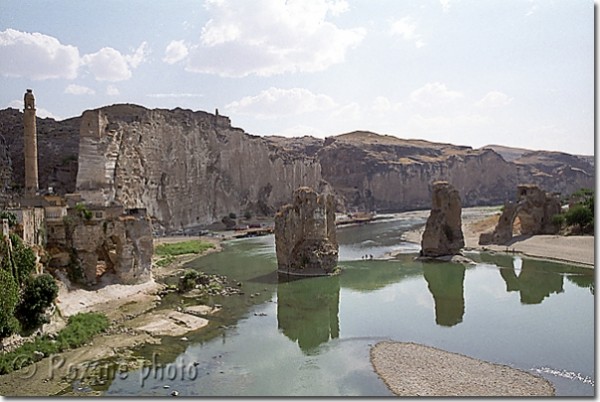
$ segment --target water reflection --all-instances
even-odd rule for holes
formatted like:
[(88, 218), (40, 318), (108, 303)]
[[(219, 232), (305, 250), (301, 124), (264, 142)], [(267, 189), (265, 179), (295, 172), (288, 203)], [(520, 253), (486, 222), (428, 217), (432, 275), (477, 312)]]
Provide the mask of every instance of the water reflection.
[(319, 345), (339, 337), (339, 307), (340, 289), (339, 276), (302, 279), (290, 282), (280, 282), (277, 289), (277, 296), (278, 300), (277, 313), (278, 327), (283, 334), (291, 340), (297, 342), (302, 351), (307, 355), (318, 354)]
[[(561, 274), (545, 270), (543, 271), (537, 269), (534, 262), (530, 260), (523, 261), (520, 257), (515, 257), (515, 261), (512, 268), (500, 268), (500, 274), (505, 282), (507, 292), (516, 291), (520, 293), (520, 301), (524, 304), (538, 304), (553, 293), (561, 293), (564, 291), (563, 286), (563, 277)], [(514, 272), (520, 266), (520, 272)]]
[(429, 263), (423, 265), (423, 275), (428, 284), (428, 287), (434, 299), (435, 305), (436, 324), (450, 327), (462, 322), (465, 308), (464, 293), (464, 287), (465, 267), (460, 264), (451, 264)]

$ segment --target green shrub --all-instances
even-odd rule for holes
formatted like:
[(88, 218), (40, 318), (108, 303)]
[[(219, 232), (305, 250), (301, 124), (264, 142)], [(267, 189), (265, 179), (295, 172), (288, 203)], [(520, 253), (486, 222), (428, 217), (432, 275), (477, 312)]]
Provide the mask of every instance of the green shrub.
[(0, 220), (5, 219), (9, 220), (8, 221), (9, 227), (13, 227), (17, 225), (17, 218), (15, 214), (11, 212), (5, 211), (1, 211), (0, 214)]
[(20, 302), (17, 306), (15, 315), (19, 321), (23, 330), (27, 331), (35, 328), (44, 323), (44, 311), (51, 305), (58, 294), (58, 287), (53, 277), (47, 273), (36, 277), (30, 277), (25, 283)]
[(552, 218), (552, 224), (560, 228), (564, 225), (566, 220), (564, 215), (562, 214), (555, 214)]
[(14, 312), (18, 303), (19, 293), (18, 285), (14, 279), (12, 273), (4, 269), (0, 268), (0, 339), (15, 333), (19, 329), (18, 322), (14, 316)]
[(237, 215), (235, 213), (231, 212), (228, 214), (229, 218), (234, 219), (238, 218), (237, 217)]
[(20, 237), (11, 233), (10, 237), (13, 247), (13, 259), (16, 270), (16, 279), (19, 285), (23, 285), (23, 284), (35, 269), (36, 257), (34, 251), (23, 243)]
[(38, 338), (31, 342), (28, 342), (11, 352), (0, 354), (0, 374), (6, 374), (33, 363), (35, 351), (41, 352), (48, 356), (71, 348), (78, 347), (89, 341), (95, 335), (105, 330), (109, 325), (108, 319), (103, 314), (95, 313), (80, 313), (70, 317), (65, 328), (58, 333), (55, 341), (50, 340), (47, 336)]
[(212, 243), (204, 242), (197, 240), (192, 240), (188, 241), (174, 243), (169, 243), (158, 245), (155, 250), (155, 254), (162, 256), (167, 255), (173, 255), (171, 256), (186, 254), (199, 254), (209, 249), (214, 248), (214, 246)]
[(568, 210), (565, 214), (565, 220), (568, 225), (574, 225), (579, 227), (582, 232), (586, 226), (594, 223), (594, 212), (584, 205), (578, 204)]
[(251, 219), (252, 217), (252, 215), (250, 211), (246, 211), (244, 214), (244, 218), (247, 220)]

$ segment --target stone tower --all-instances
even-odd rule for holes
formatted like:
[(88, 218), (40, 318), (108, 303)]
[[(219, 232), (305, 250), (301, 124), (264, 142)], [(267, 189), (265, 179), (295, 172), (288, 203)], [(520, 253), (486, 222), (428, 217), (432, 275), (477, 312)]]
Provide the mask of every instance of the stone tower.
[(36, 118), (35, 99), (31, 89), (28, 89), (24, 96), (24, 136), (25, 170), (25, 191), (26, 195), (31, 196), (36, 195), (39, 188), (38, 181), (38, 167)]

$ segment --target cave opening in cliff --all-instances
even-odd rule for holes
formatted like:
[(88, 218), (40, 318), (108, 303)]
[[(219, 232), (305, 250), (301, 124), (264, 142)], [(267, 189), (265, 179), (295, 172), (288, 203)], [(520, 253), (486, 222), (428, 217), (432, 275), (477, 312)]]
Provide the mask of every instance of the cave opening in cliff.
[(515, 216), (517, 217), (513, 220), (512, 229), (512, 235), (515, 236), (519, 236), (522, 234), (521, 227), (521, 220), (519, 216)]
[(96, 270), (96, 280), (98, 280), (107, 274), (115, 274), (115, 266), (117, 259), (117, 251), (116, 240), (114, 236), (105, 240), (96, 250), (97, 257)]

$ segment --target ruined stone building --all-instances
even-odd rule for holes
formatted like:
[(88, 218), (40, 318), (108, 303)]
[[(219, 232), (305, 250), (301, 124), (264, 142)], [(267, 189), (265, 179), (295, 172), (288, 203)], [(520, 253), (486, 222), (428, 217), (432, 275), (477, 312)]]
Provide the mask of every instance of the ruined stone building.
[[(24, 142), (25, 164), (25, 196), (20, 199), (17, 206), (3, 208), (15, 214), (18, 224), (14, 230), (22, 237), (25, 244), (39, 251), (44, 246), (48, 252), (48, 265), (53, 268), (75, 270), (83, 283), (91, 285), (97, 283), (100, 277), (106, 273), (111, 273), (118, 282), (126, 284), (142, 283), (151, 279), (151, 260), (153, 248), (151, 225), (144, 208), (127, 209), (115, 202), (109, 203), (104, 201), (102, 184), (98, 183), (87, 188), (85, 194), (68, 194), (63, 197), (54, 195), (49, 191), (40, 191), (38, 183), (38, 165), (36, 131), (35, 100), (32, 90), (28, 89), (24, 97)], [(88, 144), (84, 142), (79, 146), (85, 148)]]
[(295, 276), (319, 276), (335, 274), (338, 260), (338, 245), (336, 237), (334, 197), (329, 194), (317, 194), (313, 189), (306, 187), (301, 187), (294, 191), (292, 204), (284, 205), (275, 216), (275, 234), (276, 252), (279, 274)]
[(517, 202), (507, 202), (504, 204), (503, 211), (498, 223), (493, 232), (481, 233), (479, 241), (479, 245), (496, 244), (501, 245), (506, 244), (513, 238), (514, 224), (518, 218), (520, 225), (520, 235), (556, 234), (559, 228), (552, 221), (553, 216), (561, 212), (561, 205), (558, 195), (547, 193), (540, 189), (538, 186), (530, 184), (518, 185), (517, 192)]
[(436, 257), (459, 254), (465, 243), (462, 228), (461, 216), (462, 210), (460, 197), (458, 192), (452, 185), (445, 181), (438, 181), (433, 183), (431, 212), (426, 222), (425, 230), (423, 234), (421, 255), (424, 257)]

